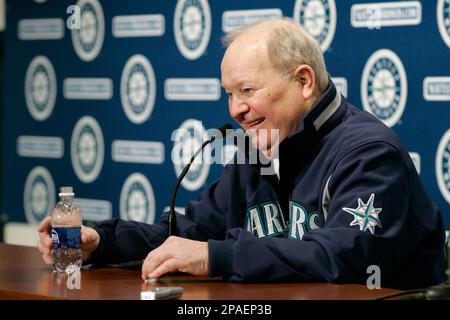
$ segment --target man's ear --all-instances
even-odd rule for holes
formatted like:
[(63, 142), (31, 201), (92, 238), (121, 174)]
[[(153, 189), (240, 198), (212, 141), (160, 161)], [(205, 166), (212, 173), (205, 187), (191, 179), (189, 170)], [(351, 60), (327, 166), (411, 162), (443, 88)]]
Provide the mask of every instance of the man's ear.
[(313, 69), (308, 65), (304, 64), (298, 66), (295, 70), (294, 74), (295, 80), (299, 85), (303, 95), (304, 99), (307, 100), (312, 97), (316, 87), (315, 77), (315, 73)]

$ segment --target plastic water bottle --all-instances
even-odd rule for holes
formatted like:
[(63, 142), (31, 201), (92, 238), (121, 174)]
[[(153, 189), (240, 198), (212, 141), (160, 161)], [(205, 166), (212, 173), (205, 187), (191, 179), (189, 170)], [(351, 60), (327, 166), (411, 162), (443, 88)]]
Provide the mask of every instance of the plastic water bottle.
[(51, 216), (52, 232), (52, 252), (51, 256), (52, 262), (52, 267), (54, 271), (63, 272), (68, 272), (75, 268), (79, 269), (82, 263), (83, 254), (81, 248), (81, 229), (82, 219), (79, 208), (73, 206), (74, 191), (72, 187), (61, 187), (59, 195), (60, 199), (53, 211)]

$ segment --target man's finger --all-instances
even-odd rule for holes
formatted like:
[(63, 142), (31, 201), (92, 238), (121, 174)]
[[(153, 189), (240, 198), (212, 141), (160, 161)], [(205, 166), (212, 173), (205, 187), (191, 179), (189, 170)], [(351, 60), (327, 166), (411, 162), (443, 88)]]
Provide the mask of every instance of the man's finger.
[(38, 241), (37, 247), (38, 245), (38, 250), (43, 254), (50, 254), (51, 252), (51, 247), (45, 245), (40, 241)]
[(154, 271), (153, 270), (159, 266), (159, 264), (156, 264), (154, 260), (153, 262), (147, 255), (147, 257), (144, 261), (143, 265), (142, 266), (141, 276), (143, 280), (149, 278), (150, 273)]
[(49, 237), (48, 239), (40, 239), (37, 244), (38, 249), (42, 251), (41, 249), (46, 250), (51, 250), (52, 248), (52, 241)]
[(86, 232), (82, 232), (81, 235), (81, 242), (83, 243), (87, 243), (93, 241), (92, 236)]
[(151, 252), (150, 253), (145, 260), (146, 266), (146, 270), (150, 273), (160, 265), (167, 260), (173, 258), (173, 253), (169, 252), (163, 245), (156, 249)]
[(47, 245), (49, 242), (51, 245), (51, 240), (50, 236), (51, 230), (50, 218), (48, 217), (42, 221), (38, 228), (38, 232), (39, 238)]
[(149, 253), (144, 262), (142, 266), (142, 277), (144, 280), (147, 279), (152, 272), (163, 263), (170, 258), (169, 254), (163, 251), (158, 248)]
[(178, 263), (176, 259), (170, 259), (168, 260), (167, 260), (155, 269), (153, 272), (149, 274), (149, 278), (158, 278), (167, 273), (172, 272), (178, 271), (179, 267)]
[(38, 232), (41, 233), (46, 233), (50, 231), (51, 223), (51, 217), (46, 217), (46, 218), (42, 220), (38, 227)]
[(51, 264), (51, 257), (48, 255), (43, 254), (42, 256), (45, 263), (49, 265)]
[(40, 238), (39, 242), (45, 247), (51, 248), (52, 246), (52, 239), (48, 236), (43, 237), (45, 236), (41, 237)]

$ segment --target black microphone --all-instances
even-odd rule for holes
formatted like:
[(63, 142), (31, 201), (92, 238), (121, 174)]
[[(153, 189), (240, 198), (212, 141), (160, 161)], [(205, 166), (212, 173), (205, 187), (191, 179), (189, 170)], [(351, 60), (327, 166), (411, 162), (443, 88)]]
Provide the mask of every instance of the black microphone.
[(189, 162), (185, 167), (179, 176), (172, 195), (172, 200), (170, 206), (169, 217), (168, 221), (169, 225), (169, 236), (176, 235), (176, 216), (174, 208), (175, 206), (176, 195), (179, 187), (183, 179), (187, 173), (196, 156), (202, 151), (205, 146), (212, 142), (218, 137), (225, 137), (227, 133), (226, 130), (233, 129), (232, 125), (227, 123), (217, 129), (217, 133), (208, 140), (204, 142), (201, 146), (192, 156)]

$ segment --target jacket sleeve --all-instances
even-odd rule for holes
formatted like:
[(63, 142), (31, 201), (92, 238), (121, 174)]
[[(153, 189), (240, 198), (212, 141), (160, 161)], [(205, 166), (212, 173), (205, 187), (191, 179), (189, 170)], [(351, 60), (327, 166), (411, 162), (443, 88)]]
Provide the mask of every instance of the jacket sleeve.
[(399, 151), (386, 143), (372, 143), (353, 150), (336, 163), (329, 186), (330, 200), (326, 219), (322, 227), (305, 233), (301, 240), (269, 237), (258, 239), (251, 233), (239, 228), (229, 230), (226, 241), (209, 240), (210, 276), (223, 276), (232, 281), (321, 281), (341, 283), (364, 283), (368, 277), (367, 267), (371, 265), (379, 266), (384, 278), (389, 278), (412, 251), (424, 236), (425, 230), (414, 216), (410, 215), (409, 204), (410, 190), (408, 169), (402, 160)]
[[(159, 223), (155, 224), (149, 224), (133, 221), (128, 221), (116, 218), (99, 222), (94, 227), (100, 236), (100, 245), (85, 264), (104, 265), (110, 263), (116, 263), (141, 260), (145, 258), (151, 250), (155, 249), (167, 239), (168, 235), (168, 211), (161, 216)], [(209, 239), (223, 239), (225, 236), (225, 218), (222, 212), (228, 212), (228, 200), (229, 192), (225, 191), (228, 185), (228, 169), (226, 168), (223, 173), (222, 178), (213, 183), (202, 193), (197, 201), (189, 202), (186, 208), (186, 215), (177, 214), (177, 231), (179, 236), (200, 241), (206, 241)]]

